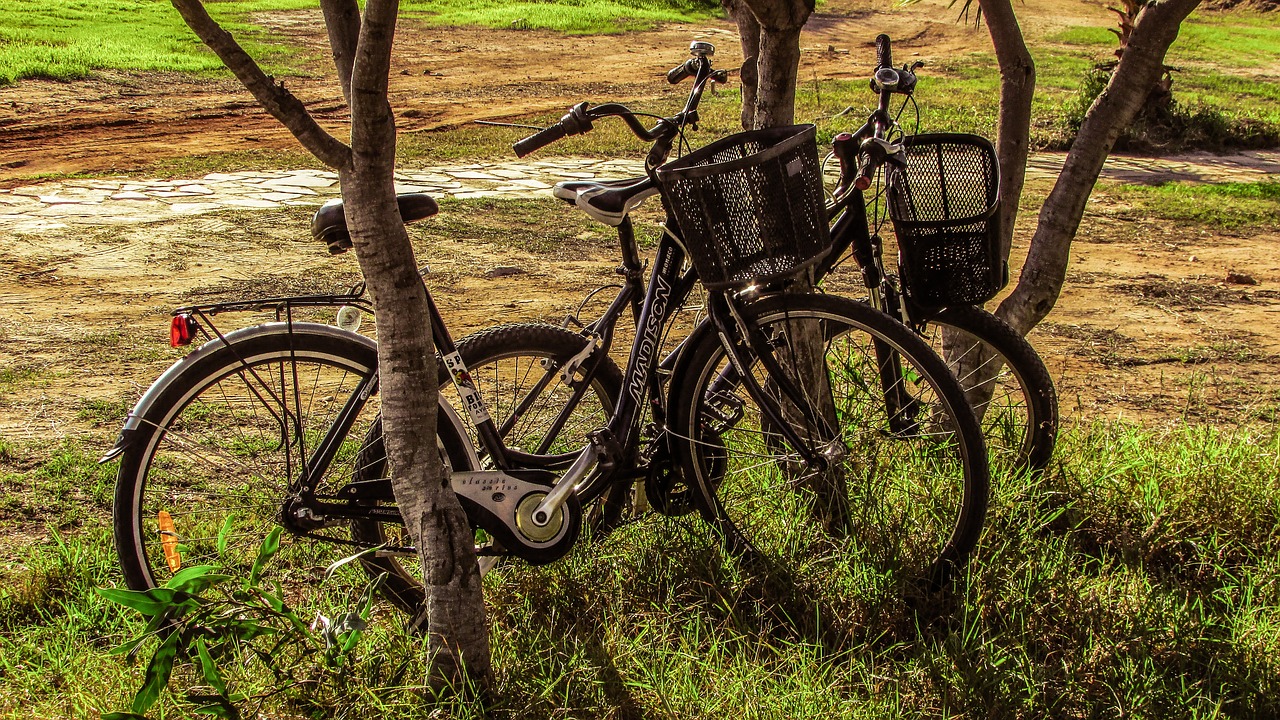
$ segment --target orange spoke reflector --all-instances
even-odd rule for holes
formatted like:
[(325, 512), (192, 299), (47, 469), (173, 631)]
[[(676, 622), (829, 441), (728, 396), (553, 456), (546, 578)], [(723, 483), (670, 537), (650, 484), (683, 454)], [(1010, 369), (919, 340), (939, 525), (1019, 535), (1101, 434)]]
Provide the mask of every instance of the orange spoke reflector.
[(182, 561), (177, 547), (178, 543), (178, 536), (172, 519), (168, 511), (160, 510), (158, 514), (158, 521), (161, 538), (161, 544), (167, 564), (171, 572), (176, 573), (181, 567)]

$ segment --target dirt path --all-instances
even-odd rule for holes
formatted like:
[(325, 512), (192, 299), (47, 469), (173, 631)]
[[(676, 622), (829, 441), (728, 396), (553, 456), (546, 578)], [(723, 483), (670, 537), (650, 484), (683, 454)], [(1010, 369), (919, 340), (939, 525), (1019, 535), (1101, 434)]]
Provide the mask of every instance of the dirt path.
[[(206, 301), (343, 290), (359, 279), (350, 257), (330, 258), (305, 230), (310, 213), (334, 182), (318, 170), (205, 179), (203, 186), (183, 182), (132, 186), (127, 181), (67, 181), (43, 186), (45, 200), (108, 198), (113, 193), (131, 197), (115, 203), (156, 213), (122, 216), (72, 202), (39, 202), (40, 197), (0, 191), (0, 209), (6, 200), (31, 203), (30, 214), (0, 212), (0, 224), (12, 241), (0, 248), (0, 436), (35, 440), (88, 431), (104, 439), (143, 388), (180, 354), (167, 348), (167, 317), (173, 306)], [(1280, 381), (1273, 375), (1280, 348), (1280, 234), (1275, 227), (1234, 234), (1194, 231), (1167, 221), (1126, 221), (1103, 190), (1086, 216), (1063, 297), (1047, 322), (1031, 335), (1056, 378), (1067, 417), (1125, 416), (1154, 423), (1172, 418), (1268, 419), (1280, 403)], [(547, 192), (496, 175), (503, 167), (473, 165), (405, 173), (406, 180), (461, 176), (450, 190), (473, 205), (446, 208), (445, 214), (413, 227), (420, 257), (431, 263), (430, 282), (453, 328), (459, 335), (503, 321), (539, 319), (559, 322), (592, 289), (613, 281), (616, 253), (608, 230), (567, 209), (554, 227), (533, 227), (520, 207), (485, 205), (490, 194), (529, 198)], [(1119, 159), (1114, 171), (1130, 179), (1193, 175), (1201, 179), (1255, 179), (1280, 164), (1280, 154), (1254, 154), (1200, 165), (1195, 157), (1153, 163)], [(624, 176), (631, 168), (596, 161), (543, 161), (562, 172)], [(1039, 157), (1031, 166), (1033, 191), (1045, 192), (1054, 157)], [(207, 194), (183, 194), (216, 187), (223, 200), (242, 204), (218, 207)], [(1025, 238), (1035, 217), (1025, 211), (1019, 236)], [(266, 319), (265, 316), (230, 319), (232, 327)], [(306, 190), (308, 180), (315, 196), (285, 192)], [(1242, 276), (1258, 285), (1237, 284)]]
[[(390, 95), (403, 132), (414, 132), (454, 126), (477, 119), (507, 118), (539, 111), (558, 111), (585, 98), (626, 99), (651, 96), (663, 72), (682, 60), (691, 39), (706, 39), (716, 44), (718, 67), (738, 67), (742, 59), (733, 24), (716, 20), (703, 27), (672, 25), (648, 32), (611, 36), (566, 37), (548, 32), (457, 28), (429, 28), (404, 20), (398, 31)], [(204, 154), (214, 150), (298, 150), (296, 142), (231, 79), (108, 72), (93, 80), (72, 82), (28, 81), (0, 89), (0, 182), (17, 176), (131, 169), (159, 159)], [(832, 0), (810, 20), (803, 38), (802, 77), (851, 78), (866, 74), (877, 32), (890, 32), (901, 56), (930, 60), (990, 47), (985, 30), (957, 23), (946, 0), (928, 0), (896, 10), (888, 0)], [(318, 11), (263, 14), (255, 20), (307, 50), (306, 75), (284, 80), (325, 126), (341, 135), (347, 116), (334, 77)], [(1026, 7), (1035, 27), (1109, 22), (1105, 15), (1083, 0), (1032, 0)]]

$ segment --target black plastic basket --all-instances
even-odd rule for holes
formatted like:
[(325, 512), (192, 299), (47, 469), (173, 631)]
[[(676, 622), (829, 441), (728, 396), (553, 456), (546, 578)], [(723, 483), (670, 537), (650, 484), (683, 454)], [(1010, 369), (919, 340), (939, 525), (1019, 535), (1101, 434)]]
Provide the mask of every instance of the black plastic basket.
[(1007, 281), (1007, 269), (1000, 249), (999, 172), (994, 146), (983, 137), (965, 134), (924, 134), (905, 137), (907, 166), (893, 170), (888, 189), (890, 213), (899, 242), (899, 270), (907, 297), (927, 307), (983, 303), (995, 296)]
[(830, 244), (821, 174), (813, 125), (799, 125), (745, 132), (727, 137), (660, 167), (657, 176), (665, 206), (676, 221), (693, 264), (703, 284), (714, 290), (783, 279), (812, 264), (826, 251)]

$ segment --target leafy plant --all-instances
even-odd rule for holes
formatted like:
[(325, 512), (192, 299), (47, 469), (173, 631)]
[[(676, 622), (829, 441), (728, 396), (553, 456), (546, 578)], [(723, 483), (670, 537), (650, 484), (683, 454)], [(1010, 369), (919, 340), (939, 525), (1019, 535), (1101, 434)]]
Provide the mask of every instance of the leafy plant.
[[(216, 565), (193, 566), (179, 571), (163, 587), (142, 591), (97, 587), (97, 594), (150, 618), (141, 634), (111, 651), (133, 658), (146, 646), (155, 642), (140, 686), (128, 711), (105, 713), (102, 720), (138, 720), (154, 707), (176, 671), (184, 663), (191, 666), (193, 680), (181, 698), (193, 713), (235, 720), (242, 717), (241, 706), (318, 682), (348, 666), (365, 629), (380, 579), (370, 582), (353, 610), (332, 619), (318, 615), (309, 625), (286, 602), (279, 582), (267, 584), (267, 566), (280, 548), (281, 528), (275, 528), (262, 543), (248, 577), (237, 582), (235, 577), (219, 573)], [(248, 674), (260, 668), (268, 671), (274, 682), (267, 691), (252, 694), (238, 691), (229, 673)], [(298, 680), (296, 672), (301, 668), (318, 663), (319, 674), (312, 672), (306, 680)], [(219, 533), (218, 553), (225, 553), (230, 523)], [(325, 574), (330, 575), (346, 559), (331, 566)]]

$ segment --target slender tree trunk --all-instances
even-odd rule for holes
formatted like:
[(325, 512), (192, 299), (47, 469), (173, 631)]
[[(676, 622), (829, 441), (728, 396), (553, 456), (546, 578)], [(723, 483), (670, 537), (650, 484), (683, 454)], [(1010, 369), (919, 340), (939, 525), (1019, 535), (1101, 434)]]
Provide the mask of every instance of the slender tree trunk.
[(1002, 246), (1002, 258), (1008, 259), (1018, 211), (1018, 206), (1025, 180), (1025, 171), (1029, 150), (1032, 102), (1036, 83), (1035, 64), (1026, 46), (1010, 0), (979, 0), (994, 46), (1001, 74), (1001, 90), (998, 120), (997, 147), (1001, 177), (1000, 196), (1006, 199), (1001, 208)]
[[(1120, 130), (1133, 120), (1163, 69), (1163, 59), (1182, 22), (1200, 0), (1165, 0), (1147, 7), (1134, 34), (1138, 44), (1115, 71), (1110, 84), (1089, 111), (1057, 182), (1042, 209), (1017, 286), (995, 312), (1024, 336), (1047, 315), (1055, 303), (1065, 279), (1070, 247), (1082, 217), (1086, 202)], [(988, 23), (1001, 71), (1001, 96), (997, 145), (1001, 172), (1002, 256), (1008, 257), (1024, 181), (1029, 139), (1031, 105), (1036, 73), (1009, 0), (978, 0)], [(993, 361), (994, 354), (988, 347), (956, 357), (948, 348), (965, 346), (961, 338), (944, 332), (944, 354), (959, 376), (970, 379), (969, 399), (975, 407), (985, 407), (1002, 365)]]
[(1147, 6), (1139, 17), (1128, 47), (1105, 89), (1090, 108), (1068, 155), (1062, 172), (1041, 210), (1036, 231), (1031, 242), (1028, 257), (1014, 292), (1000, 304), (996, 313), (1024, 335), (1043, 319), (1055, 305), (1065, 278), (1071, 242), (1079, 227), (1086, 203), (1103, 165), (1122, 128), (1131, 122), (1145, 100), (1149, 90), (1162, 74), (1167, 50), (1177, 36), (1180, 24), (1198, 4), (1200, 0), (1161, 0)]
[(300, 101), (265, 73), (207, 13), (199, 0), (171, 0), (186, 21), (270, 113), (284, 124), (307, 149), (339, 173), (348, 228), (369, 290), (374, 299), (385, 441), (396, 502), (418, 547), (424, 570), (426, 600), (412, 626), (426, 630), (431, 657), (429, 681), (436, 686), (461, 687), (466, 676), (486, 680), (490, 672), (490, 654), (472, 530), (444, 471), (436, 438), (437, 373), (425, 293), (411, 245), (398, 211), (394, 181), (396, 134), (394, 117), (387, 98), (391, 51), (398, 8), (398, 0), (367, 0), (362, 18), (356, 0), (321, 0), (340, 83), (351, 110), (351, 146), (347, 146), (318, 126)]
[[(437, 390), (436, 358), (427, 317), (426, 298), (408, 237), (401, 222), (385, 223), (388, 199), (391, 217), (398, 218), (390, 172), (384, 172), (383, 158), (363, 158), (357, 149), (354, 168), (342, 173), (344, 202), (359, 262), (375, 301), (379, 348), (383, 427), (396, 502), (417, 545), (424, 571), (426, 601), (411, 626), (425, 631), (432, 660), (431, 682), (452, 685), (468, 675), (482, 679), (488, 674), (489, 656), (481, 581), (475, 559), (473, 532), (444, 472), (436, 440), (435, 398)], [(379, 178), (370, 183), (361, 178)]]
[(762, 25), (760, 31), (760, 50), (757, 63), (758, 73), (755, 120), (755, 127), (760, 128), (783, 126), (793, 124), (795, 115), (795, 99), (800, 57), (799, 40), (802, 26), (776, 28)]
[[(793, 124), (794, 108), (800, 56), (799, 40), (801, 30), (814, 8), (813, 0), (721, 0), (738, 25), (744, 54), (742, 123), (745, 129), (772, 127)], [(750, 58), (754, 58), (753, 73), (748, 73)]]

